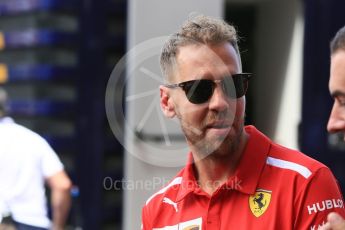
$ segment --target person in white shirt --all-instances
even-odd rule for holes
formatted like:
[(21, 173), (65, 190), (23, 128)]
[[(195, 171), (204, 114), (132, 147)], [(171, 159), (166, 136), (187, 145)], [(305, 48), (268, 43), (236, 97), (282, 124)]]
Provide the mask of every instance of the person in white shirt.
[[(5, 213), (10, 213), (18, 230), (31, 230), (48, 229), (59, 230), (64, 229), (68, 215), (71, 203), (70, 190), (71, 186), (71, 182), (64, 169), (63, 165), (54, 151), (46, 141), (36, 133), (14, 122), (12, 118), (6, 116), (6, 102), (7, 96), (5, 90), (0, 87), (0, 216)], [(52, 221), (48, 218), (47, 207), (47, 201), (45, 189), (45, 184), (50, 188), (51, 192), (50, 201), (52, 209)]]

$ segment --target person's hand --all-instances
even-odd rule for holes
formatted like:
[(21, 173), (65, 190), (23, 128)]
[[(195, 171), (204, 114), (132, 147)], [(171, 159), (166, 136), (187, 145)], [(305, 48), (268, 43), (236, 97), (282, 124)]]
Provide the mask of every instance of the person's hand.
[(328, 222), (319, 229), (323, 230), (345, 230), (345, 220), (338, 214), (334, 212), (328, 214), (327, 220)]

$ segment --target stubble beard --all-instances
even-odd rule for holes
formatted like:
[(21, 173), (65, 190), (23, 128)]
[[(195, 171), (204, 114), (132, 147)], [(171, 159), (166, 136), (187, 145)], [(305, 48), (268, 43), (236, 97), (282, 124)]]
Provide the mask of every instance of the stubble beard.
[(181, 120), (181, 128), (186, 138), (188, 143), (196, 150), (200, 158), (204, 158), (208, 156), (217, 157), (224, 157), (232, 155), (236, 153), (239, 147), (242, 135), (243, 135), (244, 120), (242, 119), (238, 120), (237, 121), (235, 117), (234, 123), (231, 128), (230, 132), (226, 136), (214, 137), (207, 137), (205, 134), (205, 130), (200, 130), (201, 133), (195, 132), (195, 128), (192, 128), (187, 124)]

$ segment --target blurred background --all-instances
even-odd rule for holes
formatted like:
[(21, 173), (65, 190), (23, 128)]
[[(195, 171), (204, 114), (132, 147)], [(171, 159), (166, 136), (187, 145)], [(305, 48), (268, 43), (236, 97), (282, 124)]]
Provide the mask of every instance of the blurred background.
[[(130, 95), (135, 95), (148, 82), (132, 69), (145, 67), (159, 77), (158, 53), (148, 55), (151, 60), (142, 61), (135, 58), (126, 61), (121, 74), (111, 74), (114, 67), (127, 51), (148, 40), (173, 33), (179, 26), (193, 12), (220, 17), (235, 25), (239, 32), (242, 55), (243, 71), (254, 73), (247, 97), (247, 124), (253, 124), (272, 139), (288, 147), (300, 150), (324, 163), (331, 168), (345, 192), (345, 146), (340, 136), (327, 134), (326, 126), (332, 103), (328, 90), (329, 68), (329, 42), (337, 30), (345, 24), (345, 2), (341, 0), (184, 0), (169, 1), (163, 0), (0, 0), (0, 84), (8, 90), (11, 99), (9, 103), (10, 115), (18, 122), (38, 132), (48, 141), (60, 156), (75, 187), (72, 193), (73, 201), (69, 222), (70, 229), (139, 229), (141, 208), (145, 201), (158, 187), (130, 187), (128, 182), (148, 181), (160, 178), (159, 185), (165, 184), (181, 166), (169, 167), (158, 166), (127, 153), (132, 151), (151, 152), (126, 130), (127, 125), (123, 125), (123, 137), (115, 137), (106, 116), (105, 101), (106, 88), (109, 78), (122, 78), (131, 75), (125, 87)], [(114, 104), (114, 110), (125, 110), (129, 125), (141, 120), (147, 107), (138, 105), (142, 102), (123, 100), (123, 91), (118, 95), (115, 86), (110, 93), (124, 103)], [(154, 123), (149, 121), (143, 130), (156, 130), (147, 137), (147, 142), (157, 142), (157, 137), (162, 136)], [(172, 137), (180, 134), (172, 130)], [(131, 147), (125, 149), (121, 143)]]

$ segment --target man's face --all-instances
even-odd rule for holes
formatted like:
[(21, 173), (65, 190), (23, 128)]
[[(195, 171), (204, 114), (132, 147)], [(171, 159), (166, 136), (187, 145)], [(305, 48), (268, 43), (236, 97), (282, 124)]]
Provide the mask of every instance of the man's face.
[[(207, 102), (200, 104), (193, 104), (188, 100), (184, 91), (180, 88), (173, 89), (161, 88), (161, 96), (164, 95), (164, 90), (169, 96), (169, 105), (171, 110), (168, 116), (171, 117), (176, 116), (180, 121), (182, 129), (189, 145), (203, 155), (207, 155), (211, 153), (224, 155), (236, 151), (243, 132), (245, 104), (245, 96), (238, 99), (232, 99), (226, 96), (223, 91), (221, 86), (217, 84), (212, 96)], [(240, 63), (235, 50), (229, 43), (221, 43), (223, 44), (210, 46), (204, 45), (191, 45), (180, 48), (177, 57), (177, 64), (175, 76), (172, 83), (177, 83), (199, 79), (204, 79), (219, 80), (240, 72)]]
[(330, 76), (329, 87), (330, 93), (334, 99), (334, 103), (333, 106), (328, 123), (327, 128), (329, 132), (342, 132), (345, 134), (345, 50), (339, 50), (331, 56), (331, 63)]

